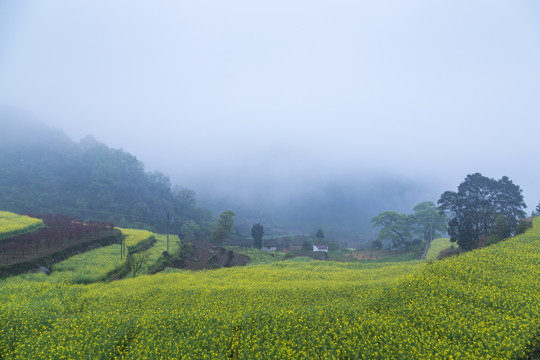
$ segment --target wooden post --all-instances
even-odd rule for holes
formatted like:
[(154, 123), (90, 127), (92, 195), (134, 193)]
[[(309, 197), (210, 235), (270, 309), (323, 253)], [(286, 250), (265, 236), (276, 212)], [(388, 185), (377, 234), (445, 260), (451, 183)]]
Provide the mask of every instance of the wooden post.
[(169, 254), (169, 228), (170, 216), (169, 212), (167, 212), (167, 254)]

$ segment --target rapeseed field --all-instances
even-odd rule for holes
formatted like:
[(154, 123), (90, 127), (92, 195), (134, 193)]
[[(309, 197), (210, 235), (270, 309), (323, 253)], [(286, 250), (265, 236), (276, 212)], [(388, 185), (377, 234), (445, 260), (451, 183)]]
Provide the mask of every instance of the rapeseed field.
[(493, 246), (441, 261), (389, 263), (342, 263), (311, 261), (280, 261), (254, 266), (197, 272), (181, 271), (140, 277), (107, 283), (75, 284), (66, 279), (34, 275), (23, 275), (0, 281), (0, 358), (7, 359), (515, 359), (524, 358), (540, 329), (540, 218), (536, 218), (532, 230)]
[(20, 215), (6, 211), (0, 211), (0, 239), (13, 236), (37, 229), (44, 226), (42, 219), (33, 218), (25, 215)]

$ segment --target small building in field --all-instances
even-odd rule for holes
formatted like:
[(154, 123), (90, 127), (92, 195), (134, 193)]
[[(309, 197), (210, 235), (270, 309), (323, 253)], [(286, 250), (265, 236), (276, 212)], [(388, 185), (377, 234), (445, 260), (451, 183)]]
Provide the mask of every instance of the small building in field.
[(328, 253), (328, 246), (325, 244), (314, 244), (313, 247), (313, 252), (324, 252)]
[(262, 241), (262, 245), (261, 250), (264, 251), (277, 251), (278, 241), (275, 239), (263, 239)]

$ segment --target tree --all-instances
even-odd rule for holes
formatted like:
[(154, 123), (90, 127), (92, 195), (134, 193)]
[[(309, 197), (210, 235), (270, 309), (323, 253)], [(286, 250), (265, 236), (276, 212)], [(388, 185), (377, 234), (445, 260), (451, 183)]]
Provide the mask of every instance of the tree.
[(143, 265), (147, 260), (149, 255), (146, 253), (135, 253), (133, 254), (128, 254), (128, 256), (126, 260), (126, 265), (130, 271), (132, 275), (133, 279), (135, 277), (137, 272), (141, 269)]
[(511, 236), (510, 227), (507, 220), (505, 215), (501, 214), (496, 216), (493, 227), (489, 236), (484, 239), (482, 246), (486, 246), (494, 244), (499, 242), (502, 240), (507, 238)]
[(251, 233), (251, 235), (254, 240), (254, 246), (259, 249), (262, 247), (262, 239), (264, 234), (264, 230), (263, 225), (259, 224), (261, 223), (257, 223), (252, 226)]
[(313, 245), (307, 240), (303, 242), (302, 247), (302, 251), (311, 251), (313, 249)]
[(193, 242), (196, 238), (196, 234), (199, 232), (200, 228), (198, 224), (197, 224), (192, 220), (185, 222), (180, 229), (180, 239), (184, 241)]
[(371, 222), (374, 227), (378, 226), (382, 227), (377, 238), (379, 241), (386, 240), (391, 240), (394, 247), (408, 246), (412, 241), (412, 237), (411, 216), (398, 213), (394, 211), (385, 211), (372, 218)]
[(507, 222), (511, 233), (514, 233), (519, 220), (526, 216), (525, 210), (526, 206), (524, 202), (521, 188), (513, 183), (506, 175), (496, 182), (496, 200), (497, 214), (501, 214), (505, 216)]
[(479, 172), (468, 176), (459, 186), (457, 192), (447, 191), (442, 194), (438, 202), (440, 211), (446, 213), (450, 218), (448, 231), (451, 241), (456, 242), (464, 250), (469, 250), (479, 247), (482, 238), (489, 236), (495, 223), (496, 216), (500, 214), (504, 215), (510, 229), (510, 233), (514, 232), (519, 219), (525, 216), (524, 208), (526, 208), (520, 188), (505, 176), (498, 180), (482, 176)]
[(532, 214), (533, 218), (535, 216), (540, 216), (540, 203), (539, 201), (538, 205), (537, 205), (535, 210)]
[(414, 216), (414, 220), (416, 223), (416, 230), (422, 237), (426, 241), (432, 241), (435, 236), (444, 234), (447, 231), (448, 217), (440, 212), (436, 204), (430, 201), (425, 201), (416, 205), (413, 209), (415, 211)]
[(215, 230), (212, 235), (212, 240), (218, 244), (218, 245), (222, 244), (225, 240), (228, 232), (232, 231), (234, 224), (233, 218), (236, 214), (230, 210), (226, 210), (219, 215), (218, 222)]
[(317, 240), (323, 240), (324, 238), (324, 233), (322, 229), (318, 229), (317, 233), (316, 231), (316, 236)]
[(500, 239), (504, 239), (510, 237), (511, 233), (510, 226), (507, 220), (505, 215), (501, 214), (499, 214), (496, 218), (494, 224), (492, 232), (492, 234), (497, 235)]

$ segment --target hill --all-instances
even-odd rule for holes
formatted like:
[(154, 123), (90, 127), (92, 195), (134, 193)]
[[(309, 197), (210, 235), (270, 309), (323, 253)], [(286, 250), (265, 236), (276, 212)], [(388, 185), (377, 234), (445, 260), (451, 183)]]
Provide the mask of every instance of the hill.
[(303, 259), (212, 271), (165, 273), (108, 283), (79, 285), (35, 274), (3, 280), (0, 287), (0, 356), (5, 359), (20, 358), (116, 358), (281, 359), (308, 359), (321, 357), (335, 359), (526, 359), (535, 343), (535, 335), (540, 334), (540, 305), (537, 300), (540, 295), (540, 218), (536, 218), (532, 229), (521, 235), (492, 246), (440, 261), (424, 262), (379, 263), (371, 262), (347, 263), (323, 262)]
[(249, 180), (252, 175), (247, 173), (243, 182), (239, 180), (232, 183), (240, 185), (230, 186), (217, 184), (213, 187), (200, 185), (203, 190), (199, 191), (201, 204), (217, 213), (226, 209), (234, 209), (236, 214), (235, 223), (241, 236), (250, 237), (251, 226), (257, 222), (263, 223), (266, 236), (281, 236), (292, 234), (314, 236), (318, 229), (323, 229), (327, 240), (334, 240), (344, 247), (364, 247), (376, 238), (378, 231), (372, 228), (371, 219), (381, 212), (386, 210), (407, 211), (416, 204), (430, 198), (429, 185), (406, 179), (378, 174), (313, 174), (311, 181), (305, 180), (309, 185), (295, 185), (292, 179), (287, 184), (288, 177), (283, 173), (283, 184), (275, 184), (270, 180), (251, 183)]
[(165, 232), (167, 212), (171, 214), (174, 221), (173, 225), (176, 233), (184, 222), (194, 220), (202, 228), (200, 236), (208, 236), (211, 213), (196, 206), (194, 191), (183, 188), (172, 188), (168, 177), (158, 172), (146, 172), (142, 163), (134, 156), (122, 150), (112, 149), (90, 137), (75, 143), (59, 130), (50, 127), (24, 114), (5, 110), (0, 112), (0, 154), (0, 202), (2, 209), (18, 213), (39, 213), (68, 214), (85, 220), (108, 221), (122, 227), (146, 228), (151, 230)]

